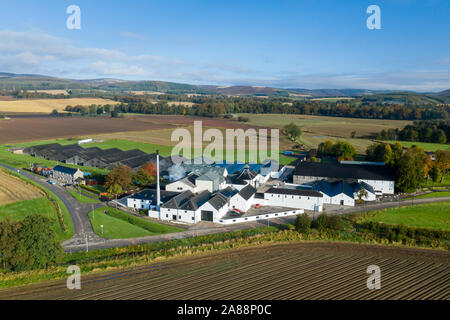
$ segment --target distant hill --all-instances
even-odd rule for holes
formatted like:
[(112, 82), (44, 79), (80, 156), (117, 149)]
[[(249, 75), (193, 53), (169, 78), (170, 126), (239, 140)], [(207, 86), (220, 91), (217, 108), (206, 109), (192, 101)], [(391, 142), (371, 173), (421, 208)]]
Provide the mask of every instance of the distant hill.
[(443, 91), (433, 94), (436, 96), (444, 98), (450, 98), (450, 89)]
[(197, 85), (159, 81), (132, 81), (108, 78), (79, 80), (65, 79), (41, 75), (4, 73), (0, 72), (0, 90), (38, 90), (77, 89), (117, 91), (147, 91), (171, 94), (203, 94), (216, 95), (270, 97), (290, 97), (296, 99), (345, 97), (353, 97), (365, 101), (373, 101), (385, 103), (395, 103), (404, 104), (408, 103), (419, 104), (437, 104), (450, 102), (450, 89), (436, 93), (398, 92), (386, 90), (348, 89), (325, 89), (279, 88), (260, 86), (231, 86)]

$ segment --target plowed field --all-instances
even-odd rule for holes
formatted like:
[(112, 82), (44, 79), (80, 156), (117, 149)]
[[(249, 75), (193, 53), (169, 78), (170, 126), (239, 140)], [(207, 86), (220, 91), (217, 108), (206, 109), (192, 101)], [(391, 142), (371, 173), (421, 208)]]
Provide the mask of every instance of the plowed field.
[[(0, 291), (0, 299), (183, 299), (365, 299), (450, 299), (450, 286), (449, 253), (442, 251), (410, 249), (352, 244), (322, 243), (317, 242), (264, 246), (252, 248), (230, 250), (208, 255), (176, 259), (133, 269), (82, 277), (81, 290), (68, 290), (64, 281), (59, 281), (8, 290)], [(366, 272), (368, 265), (378, 265), (381, 270), (381, 290), (369, 290), (366, 285), (369, 276)]]

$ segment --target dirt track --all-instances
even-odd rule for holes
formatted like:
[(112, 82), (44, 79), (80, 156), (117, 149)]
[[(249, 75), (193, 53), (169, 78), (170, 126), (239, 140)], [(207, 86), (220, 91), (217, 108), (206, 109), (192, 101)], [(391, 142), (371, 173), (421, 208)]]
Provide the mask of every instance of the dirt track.
[[(129, 270), (99, 274), (82, 278), (82, 290), (68, 290), (65, 286), (65, 280), (2, 291), (0, 291), (0, 299), (175, 299), (361, 299), (450, 299), (450, 253), (442, 251), (412, 249), (340, 243), (315, 242), (265, 246), (244, 249), (223, 251), (218, 253), (170, 260)], [(369, 276), (366, 272), (366, 268), (373, 263), (381, 268), (381, 290), (367, 290), (366, 283)]]

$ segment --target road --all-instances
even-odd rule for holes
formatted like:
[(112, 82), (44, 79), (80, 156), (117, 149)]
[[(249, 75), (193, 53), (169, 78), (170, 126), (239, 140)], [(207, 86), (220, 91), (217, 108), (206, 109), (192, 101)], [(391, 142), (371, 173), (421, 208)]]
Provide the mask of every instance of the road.
[[(88, 215), (89, 212), (97, 208), (106, 206), (105, 203), (84, 204), (77, 201), (62, 187), (57, 185), (50, 185), (45, 179), (28, 172), (20, 170), (20, 174), (30, 179), (52, 191), (56, 196), (62, 200), (69, 212), (74, 225), (74, 236), (62, 244), (66, 252), (71, 252), (102, 249), (157, 242), (180, 239), (198, 236), (216, 234), (226, 232), (255, 228), (270, 225), (274, 226), (286, 223), (294, 223), (295, 217), (290, 217), (255, 221), (230, 225), (222, 225), (202, 222), (195, 226), (191, 226), (188, 230), (176, 233), (144, 237), (132, 239), (105, 239), (98, 236), (94, 233)], [(343, 214), (382, 209), (411, 205), (450, 201), (450, 197), (442, 197), (438, 198), (427, 198), (392, 202), (388, 202), (373, 204), (362, 207), (348, 207), (334, 211), (333, 213)], [(14, 171), (18, 169), (6, 165), (0, 164), (1, 166)]]

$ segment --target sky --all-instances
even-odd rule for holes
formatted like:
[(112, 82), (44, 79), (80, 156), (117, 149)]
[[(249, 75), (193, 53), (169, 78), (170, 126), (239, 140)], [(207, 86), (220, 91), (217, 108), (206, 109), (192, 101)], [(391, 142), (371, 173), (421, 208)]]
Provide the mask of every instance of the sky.
[[(390, 90), (440, 91), (450, 89), (450, 0), (343, 0), (339, 1), (329, 0), (225, 0), (158, 0), (89, 0), (3, 0), (0, 15), (0, 72), (39, 74), (75, 79), (112, 78), (131, 80), (160, 80), (195, 84), (271, 86), (275, 87), (316, 89), (323, 88), (356, 88)], [(66, 22), (70, 15), (66, 11), (71, 4), (80, 7), (80, 30), (67, 29)], [(377, 5), (380, 9), (381, 29), (368, 29), (366, 22), (371, 15), (365, 12), (370, 5)]]

